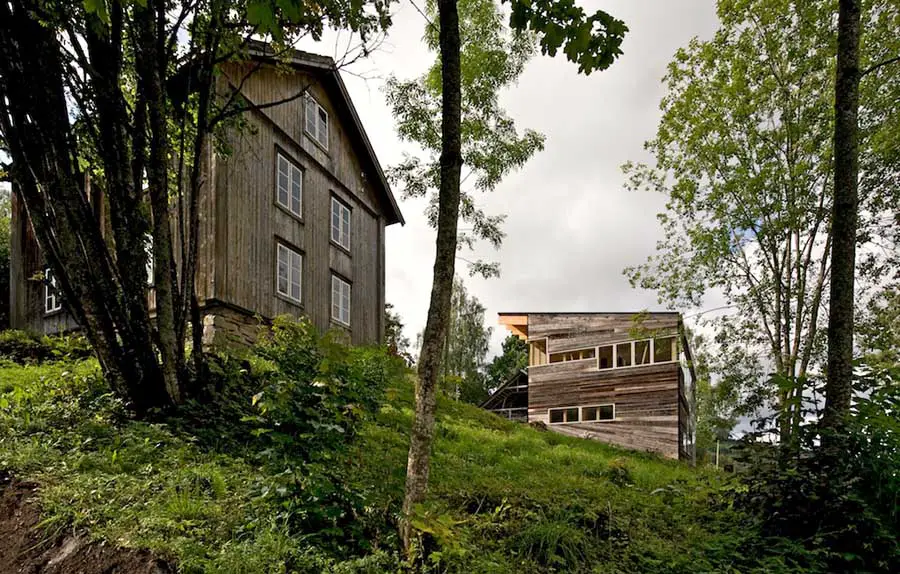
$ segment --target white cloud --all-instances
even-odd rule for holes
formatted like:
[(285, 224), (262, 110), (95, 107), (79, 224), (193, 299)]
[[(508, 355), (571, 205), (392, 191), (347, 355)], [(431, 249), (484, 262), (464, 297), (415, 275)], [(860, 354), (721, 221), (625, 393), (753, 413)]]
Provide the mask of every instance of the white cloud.
[[(506, 181), (491, 195), (478, 198), (490, 212), (507, 214), (507, 239), (498, 253), (485, 246), (478, 255), (497, 259), (503, 268), (500, 279), (467, 279), (469, 290), (487, 306), (489, 323), (494, 324), (498, 311), (521, 310), (618, 311), (657, 307), (655, 294), (632, 289), (621, 272), (625, 266), (640, 263), (651, 253), (661, 236), (655, 215), (664, 206), (661, 196), (624, 191), (620, 165), (627, 160), (648, 160), (642, 143), (653, 136), (659, 119), (658, 103), (665, 93), (661, 80), (674, 52), (693, 37), (710, 38), (717, 27), (714, 2), (682, 1), (631, 1), (580, 2), (587, 12), (601, 8), (626, 22), (630, 30), (623, 45), (624, 55), (608, 70), (584, 77), (563, 57), (536, 57), (527, 67), (518, 85), (503, 94), (503, 103), (521, 128), (531, 128), (546, 134), (546, 149)], [(429, 302), (435, 235), (424, 221), (422, 201), (401, 201), (401, 207), (408, 222), (405, 227), (393, 226), (387, 232), (387, 297), (403, 317), (411, 338), (423, 328)], [(419, 75), (434, 59), (421, 42), (424, 20), (409, 3), (399, 3), (385, 48), (351, 68), (353, 72), (407, 78)], [(409, 147), (399, 142), (381, 88), (384, 80), (365, 80), (347, 73), (343, 76), (382, 165), (395, 164)], [(332, 54), (334, 37), (302, 48)], [(492, 351), (498, 350), (505, 331), (496, 328)]]

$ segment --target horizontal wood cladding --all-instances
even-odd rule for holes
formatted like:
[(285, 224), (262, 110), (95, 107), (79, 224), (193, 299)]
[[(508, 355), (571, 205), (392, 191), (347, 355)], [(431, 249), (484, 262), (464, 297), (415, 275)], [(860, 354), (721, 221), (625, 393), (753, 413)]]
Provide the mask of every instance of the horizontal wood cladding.
[[(631, 329), (605, 329), (601, 330), (574, 334), (570, 336), (552, 336), (548, 338), (549, 353), (557, 353), (612, 344), (632, 340)], [(677, 328), (657, 327), (645, 337), (639, 335), (638, 339), (658, 338), (677, 335)]]
[(673, 458), (678, 458), (679, 436), (679, 377), (680, 365), (676, 362), (607, 370), (585, 370), (581, 364), (592, 361), (573, 361), (529, 368), (529, 420), (548, 422), (548, 409), (561, 407), (615, 404), (615, 421), (557, 424), (549, 425), (553, 430), (579, 436), (585, 436), (626, 447), (654, 451)]
[(628, 448), (659, 453), (669, 458), (679, 458), (677, 436), (673, 436), (669, 433), (656, 433), (643, 429), (639, 431), (633, 431), (622, 426), (605, 423), (591, 423), (589, 424), (553, 425), (552, 430), (563, 434), (596, 440)]
[[(625, 313), (617, 314), (566, 314), (562, 313), (544, 314), (528, 314), (528, 339), (550, 337), (550, 352), (556, 352), (554, 339), (558, 339), (560, 345), (563, 341), (584, 337), (606, 342), (631, 339), (633, 333), (641, 331), (666, 331), (671, 332), (677, 330), (679, 319), (677, 314), (662, 313), (634, 314)], [(589, 343), (581, 346), (593, 346), (600, 343)]]

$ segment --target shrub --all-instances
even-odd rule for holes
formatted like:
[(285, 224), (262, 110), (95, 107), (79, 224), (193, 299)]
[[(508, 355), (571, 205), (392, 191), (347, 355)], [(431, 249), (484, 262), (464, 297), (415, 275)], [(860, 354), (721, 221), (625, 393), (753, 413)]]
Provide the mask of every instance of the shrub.
[(0, 358), (20, 364), (30, 364), (53, 360), (59, 360), (68, 359), (73, 360), (85, 358), (92, 355), (92, 351), (87, 341), (83, 336), (74, 335), (49, 336), (18, 330), (0, 331)]
[(345, 346), (333, 331), (320, 336), (308, 319), (276, 318), (270, 335), (262, 340), (254, 350), (256, 359), (253, 372), (262, 382), (260, 390), (250, 399), (258, 413), (251, 419), (257, 423), (256, 433), (266, 435), (273, 447), (288, 452), (301, 454), (305, 460), (310, 461), (323, 451), (330, 451), (348, 442), (356, 433), (362, 420), (372, 415), (383, 399), (388, 382), (402, 373), (403, 368), (397, 359), (388, 355), (384, 349)]
[(352, 553), (364, 549), (369, 538), (388, 529), (390, 518), (369, 506), (366, 491), (349, 488), (341, 475), (340, 457), (364, 421), (372, 417), (383, 399), (388, 383), (404, 375), (405, 369), (401, 361), (380, 348), (346, 346), (339, 333), (331, 332), (321, 336), (308, 320), (279, 317), (274, 320), (271, 332), (243, 357), (225, 354), (210, 357), (210, 376), (203, 395), (182, 408), (172, 423), (199, 440), (204, 447), (234, 454), (240, 452), (260, 466), (266, 478), (257, 485), (260, 494), (278, 507), (274, 519), (287, 526), (288, 531)]
[(900, 372), (895, 368), (880, 371), (863, 369), (855, 384), (857, 393), (853, 415), (841, 434), (828, 436), (834, 445), (828, 449), (817, 446), (820, 436), (815, 426), (803, 429), (801, 448), (754, 444), (744, 445), (742, 461), (749, 466), (742, 474), (742, 489), (736, 490), (735, 505), (754, 518), (765, 540), (763, 555), (777, 553), (809, 572), (900, 572), (900, 398)]

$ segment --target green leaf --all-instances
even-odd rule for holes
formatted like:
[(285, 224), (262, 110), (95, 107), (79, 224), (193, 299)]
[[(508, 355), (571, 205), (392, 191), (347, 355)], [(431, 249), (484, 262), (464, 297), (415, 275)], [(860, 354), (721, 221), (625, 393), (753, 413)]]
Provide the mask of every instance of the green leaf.
[(94, 14), (105, 24), (109, 24), (109, 15), (105, 0), (83, 0), (83, 4), (86, 12), (89, 14)]

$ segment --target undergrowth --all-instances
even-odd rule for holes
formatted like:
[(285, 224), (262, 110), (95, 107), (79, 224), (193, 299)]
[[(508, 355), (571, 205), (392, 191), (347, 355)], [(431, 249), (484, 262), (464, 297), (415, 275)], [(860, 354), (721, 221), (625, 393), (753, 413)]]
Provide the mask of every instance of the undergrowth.
[[(203, 394), (166, 419), (152, 423), (135, 421), (103, 382), (95, 360), (81, 358), (26, 365), (0, 362), (0, 468), (38, 482), (48, 536), (62, 529), (86, 529), (92, 536), (124, 546), (147, 548), (175, 562), (182, 572), (239, 573), (313, 572), (366, 573), (402, 571), (396, 527), (402, 498), (413, 397), (412, 377), (380, 349), (345, 347), (328, 335), (319, 337), (308, 323), (277, 321), (273, 337), (246, 354), (213, 356)], [(424, 569), (431, 572), (522, 574), (550, 572), (595, 573), (800, 572), (777, 557), (748, 556), (743, 550), (763, 544), (745, 515), (731, 508), (732, 491), (742, 487), (719, 473), (509, 422), (472, 406), (439, 397), (429, 498), (416, 512), (414, 523), (421, 535)]]

